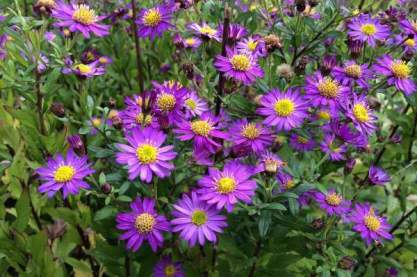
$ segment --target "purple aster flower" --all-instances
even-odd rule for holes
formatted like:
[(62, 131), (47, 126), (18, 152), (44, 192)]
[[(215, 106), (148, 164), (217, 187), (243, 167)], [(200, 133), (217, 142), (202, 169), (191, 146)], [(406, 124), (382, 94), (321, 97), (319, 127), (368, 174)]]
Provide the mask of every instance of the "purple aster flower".
[(185, 48), (196, 49), (202, 44), (202, 40), (200, 38), (196, 37), (189, 37), (191, 38), (184, 39), (183, 42)]
[(348, 25), (349, 30), (348, 35), (355, 40), (359, 40), (368, 43), (372, 47), (376, 47), (376, 41), (384, 41), (390, 34), (390, 28), (380, 23), (379, 20), (371, 18), (371, 16), (363, 14), (353, 19), (352, 19)]
[(163, 246), (163, 239), (162, 232), (171, 232), (170, 224), (164, 216), (158, 214), (155, 209), (155, 200), (148, 198), (144, 198), (143, 201), (138, 196), (130, 205), (132, 211), (125, 213), (119, 213), (116, 218), (117, 225), (116, 228), (125, 232), (119, 236), (119, 240), (127, 240), (127, 249), (130, 249), (135, 252), (140, 248), (144, 241), (148, 241), (149, 244), (154, 252), (156, 252), (157, 248)]
[(239, 150), (235, 152), (241, 152), (239, 149), (243, 150), (243, 152), (248, 152), (260, 153), (262, 152), (273, 143), (273, 139), (274, 140), (270, 131), (262, 126), (260, 123), (249, 123), (247, 119), (242, 119), (235, 122), (229, 129), (230, 141), (232, 141), (233, 145), (232, 147), (237, 150)]
[(267, 51), (265, 43), (261, 36), (254, 36), (247, 38), (243, 39), (237, 43), (237, 46), (236, 46), (238, 50), (243, 52), (245, 51), (250, 52), (252, 56), (257, 57), (263, 57), (267, 55)]
[[(248, 32), (247, 31), (245, 27), (238, 24), (231, 24), (229, 25), (228, 36), (228, 40), (233, 41), (237, 41), (246, 36)], [(223, 25), (222, 23), (219, 27), (219, 31), (218, 32), (220, 35), (220, 39), (222, 39), (223, 29)]]
[(365, 240), (366, 244), (368, 245), (375, 241), (379, 242), (381, 239), (387, 239), (391, 240), (394, 237), (389, 233), (391, 226), (387, 222), (386, 218), (378, 216), (376, 210), (367, 203), (363, 204), (356, 204), (351, 214), (349, 219), (354, 225), (353, 230), (360, 233), (361, 237)]
[(328, 215), (336, 215), (344, 217), (350, 210), (350, 208), (351, 202), (343, 198), (342, 195), (338, 194), (335, 189), (331, 189), (325, 194), (321, 192), (315, 192), (313, 197), (314, 199), (319, 205), (321, 209), (325, 210)]
[(332, 76), (343, 86), (352, 87), (356, 84), (361, 88), (367, 90), (369, 87), (368, 80), (372, 78), (373, 76), (372, 72), (368, 68), (367, 64), (360, 65), (353, 61), (346, 61), (342, 67), (337, 66), (333, 68), (332, 72)]
[(391, 178), (389, 174), (385, 172), (382, 168), (372, 165), (371, 165), (369, 169), (368, 176), (369, 180), (375, 185), (380, 185), (382, 186), (391, 181)]
[(375, 131), (376, 127), (375, 123), (377, 118), (373, 113), (368, 104), (364, 95), (357, 96), (355, 93), (352, 100), (346, 100), (343, 106), (344, 106), (345, 116), (351, 119), (357, 130), (364, 134), (369, 136)]
[(211, 153), (215, 153), (222, 145), (214, 138), (225, 139), (228, 137), (224, 132), (220, 131), (217, 125), (219, 121), (219, 117), (215, 116), (209, 112), (206, 112), (196, 119), (191, 121), (184, 121), (178, 124), (178, 128), (174, 129), (174, 133), (176, 133), (179, 140), (184, 141), (193, 140), (194, 144), (194, 149), (197, 151), (205, 150)]
[(399, 272), (398, 271), (396, 268), (392, 267), (391, 267), (387, 269), (386, 269), (384, 274), (386, 274), (383, 276), (388, 277), (397, 277)]
[(305, 86), (306, 98), (310, 100), (310, 104), (314, 106), (327, 106), (332, 109), (334, 109), (338, 106), (338, 102), (344, 99), (345, 95), (349, 93), (349, 88), (339, 84), (339, 82), (329, 77), (323, 77), (319, 71), (314, 74), (306, 77), (306, 84)]
[(48, 42), (51, 42), (55, 40), (56, 36), (56, 34), (52, 32), (45, 32), (44, 37)]
[(249, 85), (255, 82), (256, 78), (263, 78), (264, 74), (262, 69), (257, 62), (257, 58), (253, 56), (246, 52), (238, 51), (237, 49), (233, 49), (228, 48), (226, 52), (226, 57), (219, 55), (217, 55), (215, 59), (214, 64), (217, 70), (224, 73), (226, 77), (234, 79), (241, 82), (245, 85)]
[(307, 191), (306, 191), (299, 195), (298, 199), (299, 205), (303, 207), (304, 206), (308, 206), (313, 198), (314, 198), (316, 191), (311, 189)]
[(257, 173), (262, 172), (266, 172), (276, 174), (280, 168), (282, 168), (286, 163), (281, 160), (277, 155), (269, 151), (264, 151), (266, 152), (262, 153), (259, 159), (259, 163), (257, 166), (256, 171)]
[(337, 120), (339, 117), (339, 113), (338, 109), (334, 108), (332, 109), (324, 107), (320, 108), (314, 112), (313, 117), (314, 120), (321, 120), (325, 122), (326, 124), (332, 120)]
[(192, 23), (187, 26), (187, 28), (194, 32), (197, 35), (201, 36), (203, 40), (204, 38), (205, 40), (209, 39), (213, 39), (217, 41), (220, 41), (220, 38), (218, 30), (203, 22), (201, 25), (200, 25), (196, 23)]
[(204, 113), (209, 111), (208, 105), (206, 101), (199, 97), (195, 91), (191, 91), (184, 97), (185, 117), (185, 118), (189, 119), (194, 117), (196, 116), (200, 116)]
[(275, 126), (278, 131), (286, 130), (287, 131), (301, 126), (304, 120), (307, 116), (307, 104), (297, 90), (290, 88), (284, 94), (277, 89), (273, 89), (261, 98), (260, 103), (261, 107), (257, 109), (257, 113), (266, 117), (263, 123), (270, 126)]
[(78, 134), (74, 134), (76, 135), (71, 135), (67, 137), (67, 141), (76, 154), (80, 156), (84, 156), (86, 154), (85, 147), (85, 146), (81, 138)]
[(91, 78), (95, 76), (103, 75), (106, 71), (105, 68), (98, 64), (98, 62), (96, 61), (88, 64), (80, 63), (74, 65), (74, 63), (71, 58), (67, 57), (64, 62), (65, 66), (62, 71), (63, 74), (74, 74), (80, 77), (81, 78)]
[(335, 142), (336, 138), (334, 134), (327, 133), (324, 137), (324, 140), (320, 143), (320, 147), (322, 151), (329, 155), (330, 160), (337, 161), (344, 160), (347, 158), (343, 155), (345, 154), (347, 150), (347, 146), (343, 144), (341, 145)]
[(406, 36), (399, 34), (393, 39), (388, 40), (387, 42), (395, 46), (401, 46), (403, 50), (407, 53), (411, 53), (412, 54), (417, 52), (417, 44), (416, 39)]
[(174, 219), (170, 222), (173, 226), (172, 231), (180, 233), (180, 237), (188, 242), (191, 247), (196, 246), (197, 240), (202, 247), (204, 245), (206, 240), (213, 242), (217, 241), (216, 233), (222, 233), (224, 229), (227, 225), (225, 216), (218, 214), (221, 212), (213, 206), (208, 204), (200, 199), (195, 192), (191, 192), (191, 196), (184, 194), (181, 199), (177, 201), (177, 203), (173, 205), (174, 209), (172, 213)]
[(408, 34), (412, 34), (415, 36), (417, 36), (417, 20), (411, 20), (403, 19), (405, 20), (401, 20), (399, 26)]
[(399, 60), (395, 60), (389, 55), (383, 55), (382, 57), (378, 58), (376, 63), (374, 67), (375, 72), (387, 76), (387, 81), (388, 85), (394, 85), (399, 90), (403, 92), (408, 96), (415, 92), (416, 88), (415, 84), (411, 78), (411, 73), (412, 71), (410, 66), (406, 64), (406, 62)]
[(152, 82), (156, 92), (155, 99), (153, 105), (153, 109), (155, 113), (161, 121), (166, 121), (169, 125), (176, 124), (183, 120), (183, 115), (182, 111), (184, 99), (185, 96), (188, 92), (188, 90), (180, 84), (176, 82), (164, 82), (163, 84), (159, 84), (156, 82)]
[(39, 176), (43, 184), (38, 189), (40, 193), (47, 193), (48, 197), (51, 197), (57, 193), (61, 188), (65, 199), (69, 194), (76, 195), (78, 194), (80, 189), (89, 189), (90, 187), (83, 179), (87, 176), (93, 174), (95, 171), (91, 168), (91, 164), (87, 162), (88, 157), (86, 156), (79, 157), (75, 155), (74, 150), (70, 148), (65, 158), (61, 154), (57, 154), (54, 158), (50, 158), (45, 166), (37, 169), (36, 172)]
[(181, 262), (173, 262), (173, 261), (170, 257), (164, 256), (155, 266), (153, 272), (153, 277), (185, 277), (185, 275), (181, 266)]
[(138, 26), (138, 36), (144, 38), (148, 37), (152, 40), (157, 36), (161, 37), (164, 32), (170, 28), (175, 26), (170, 23), (172, 16), (173, 7), (166, 5), (159, 5), (148, 9), (142, 9), (139, 14), (137, 20), (135, 21)]
[(277, 191), (282, 192), (292, 189), (296, 184), (294, 180), (293, 176), (284, 172), (278, 172), (278, 174), (276, 176), (277, 182), (278, 180), (279, 190)]
[(170, 175), (171, 170), (175, 168), (171, 161), (175, 158), (176, 154), (173, 150), (174, 147), (172, 145), (161, 147), (166, 139), (166, 135), (162, 132), (152, 128), (148, 127), (143, 129), (136, 128), (131, 130), (131, 134), (126, 136), (129, 145), (123, 144), (118, 144), (115, 146), (122, 152), (116, 153), (116, 161), (120, 164), (128, 164), (129, 178), (131, 181), (140, 175), (140, 179), (145, 182), (150, 183), (154, 174), (161, 178), (164, 178)]
[(80, 31), (86, 39), (90, 37), (90, 32), (94, 34), (99, 37), (108, 35), (109, 33), (110, 26), (99, 24), (99, 20), (100, 21), (106, 17), (104, 16), (97, 16), (95, 11), (87, 5), (83, 4), (77, 4), (74, 2), (67, 4), (62, 1), (57, 2), (55, 7), (52, 11), (52, 16), (59, 20), (55, 25), (55, 26), (63, 28), (68, 28), (72, 32)]
[(122, 121), (123, 127), (127, 130), (129, 130), (138, 127), (146, 127), (150, 126), (155, 129), (159, 129), (159, 125), (156, 118), (151, 114), (146, 114), (142, 113), (142, 109), (140, 108), (126, 108), (126, 109), (120, 112), (119, 114), (120, 118)]
[(299, 135), (294, 133), (292, 134), (291, 134), (289, 142), (290, 146), (294, 149), (301, 152), (310, 151), (316, 147), (316, 142), (310, 137), (306, 135)]
[(240, 200), (249, 205), (252, 201), (252, 196), (254, 196), (257, 185), (255, 181), (249, 179), (253, 174), (255, 170), (251, 167), (243, 164), (236, 160), (233, 160), (226, 163), (222, 171), (216, 168), (209, 168), (209, 174), (202, 177), (198, 182), (200, 187), (197, 191), (200, 199), (205, 201), (209, 204), (215, 204), (217, 209), (221, 209), (225, 207), (228, 212), (232, 211), (236, 203)]

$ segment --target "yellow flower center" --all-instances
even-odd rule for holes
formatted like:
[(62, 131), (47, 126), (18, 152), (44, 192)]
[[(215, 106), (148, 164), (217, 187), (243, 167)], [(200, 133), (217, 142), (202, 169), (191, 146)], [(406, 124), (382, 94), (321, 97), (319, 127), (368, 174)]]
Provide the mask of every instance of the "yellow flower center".
[(256, 48), (258, 44), (258, 42), (256, 41), (250, 40), (247, 44), (247, 46), (250, 51), (254, 51)]
[(244, 127), (241, 133), (241, 135), (249, 139), (256, 139), (259, 135), (259, 130), (254, 123), (250, 123), (245, 126)]
[(408, 39), (403, 43), (406, 45), (410, 47), (414, 47), (415, 45), (415, 40), (410, 38)]
[(308, 141), (309, 140), (301, 136), (297, 136), (297, 142), (301, 143), (302, 144), (307, 144)]
[(331, 116), (329, 112), (325, 111), (321, 110), (323, 111), (319, 111), (318, 114), (318, 116), (320, 119), (329, 120), (331, 119)]
[(287, 117), (291, 115), (294, 111), (295, 109), (295, 105), (293, 101), (289, 99), (285, 98), (283, 99), (277, 100), (274, 106), (274, 109), (277, 115), (283, 117)]
[(212, 127), (210, 123), (206, 121), (202, 120), (196, 120), (191, 123), (191, 128), (194, 133), (201, 136), (207, 137), (212, 129)]
[(250, 67), (250, 61), (249, 57), (243, 54), (239, 54), (235, 55), (230, 59), (233, 69), (240, 71), (247, 71)]
[(287, 189), (290, 189), (294, 187), (295, 185), (295, 181), (294, 183), (293, 179), (289, 179), (285, 185), (286, 190)]
[(361, 122), (366, 122), (369, 120), (369, 116), (367, 108), (362, 104), (355, 104), (353, 108), (353, 113), (356, 119)]
[(222, 194), (227, 194), (233, 191), (234, 191), (236, 184), (234, 179), (229, 177), (224, 177), (220, 179), (219, 179), (217, 183), (217, 191)]
[(194, 225), (200, 226), (206, 223), (208, 218), (207, 219), (207, 215), (205, 211), (199, 210), (198, 209), (193, 212), (191, 220)]
[(155, 218), (150, 214), (145, 212), (137, 216), (135, 220), (135, 226), (137, 230), (141, 233), (147, 233), (151, 232), (156, 222), (155, 223)]
[(92, 119), (92, 125), (97, 128), (100, 127), (101, 123), (101, 119), (99, 118), (96, 118)]
[(163, 111), (168, 112), (173, 110), (175, 106), (176, 102), (176, 97), (175, 99), (174, 95), (166, 93), (162, 93), (158, 98), (157, 100), (157, 104), (159, 108)]
[(110, 61), (105, 57), (100, 57), (99, 59), (99, 63), (104, 64), (106, 64)]
[(152, 116), (150, 115), (146, 115), (145, 117), (143, 113), (139, 113), (139, 115), (138, 113), (135, 119), (136, 123), (141, 125), (145, 127), (149, 125), (150, 123), (151, 125), (152, 120)]
[(189, 98), (186, 100), (185, 101), (185, 105), (186, 103), (187, 107), (193, 111), (195, 110), (197, 105), (195, 101), (193, 99)]
[(332, 206), (338, 206), (340, 205), (342, 201), (342, 197), (335, 193), (329, 193), (331, 194), (327, 194), (325, 200), (327, 203), (328, 204)]
[(357, 78), (361, 77), (361, 72), (362, 74), (361, 68), (362, 67), (356, 64), (352, 64), (352, 65), (347, 66), (344, 68), (344, 72), (349, 76), (352, 77)]
[(141, 163), (146, 164), (154, 163), (157, 159), (158, 153), (158, 149), (152, 145), (148, 144), (143, 144), (137, 148), (136, 153), (138, 158)]
[(407, 64), (403, 61), (396, 61), (398, 62), (393, 62), (393, 64), (391, 66), (391, 70), (395, 77), (402, 79), (408, 78), (411, 72), (411, 70)]
[(169, 277), (174, 276), (176, 272), (175, 266), (170, 264), (171, 265), (167, 265), (164, 270), (165, 275)]
[(368, 23), (370, 24), (365, 24), (361, 26), (361, 29), (362, 33), (363, 33), (368, 36), (371, 36), (375, 34), (377, 30), (376, 26), (373, 24)]
[(190, 46), (192, 46), (196, 43), (195, 39), (191, 38), (189, 38), (185, 40), (185, 43)]
[(374, 215), (372, 211), (368, 214), (368, 215), (364, 217), (364, 222), (367, 228), (372, 231), (378, 231), (381, 225), (381, 223), (379, 219)]
[(212, 35), (216, 34), (217, 31), (209, 26), (205, 26), (201, 28), (200, 29), (200, 33), (207, 35)]
[(75, 10), (72, 16), (73, 20), (74, 20), (85, 25), (89, 25), (95, 23), (97, 20), (97, 18), (94, 10), (89, 8), (87, 5), (81, 4), (82, 5), (77, 5)]
[(334, 98), (338, 96), (339, 88), (338, 82), (329, 78), (326, 78), (318, 84), (318, 88), (320, 95), (321, 95), (327, 98)]
[(86, 74), (91, 73), (92, 70), (90, 66), (85, 64), (79, 64), (75, 66), (75, 69), (80, 70), (78, 71), (82, 74)]
[(149, 27), (154, 27), (156, 26), (161, 22), (162, 18), (161, 14), (159, 11), (159, 10), (153, 8), (149, 10), (144, 14), (143, 21), (144, 25), (148, 26)]
[(70, 166), (61, 166), (55, 171), (54, 176), (54, 180), (59, 183), (67, 182), (72, 180), (73, 176), (75, 175), (75, 171), (74, 167)]

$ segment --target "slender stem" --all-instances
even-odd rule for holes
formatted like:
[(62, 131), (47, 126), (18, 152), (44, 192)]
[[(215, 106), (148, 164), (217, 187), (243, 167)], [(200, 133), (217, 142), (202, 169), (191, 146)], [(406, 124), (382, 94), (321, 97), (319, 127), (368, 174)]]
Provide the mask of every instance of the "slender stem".
[(390, 231), (391, 234), (397, 230), (407, 218), (411, 216), (413, 213), (417, 211), (417, 206), (414, 207), (414, 208), (400, 218), (400, 220), (394, 225)]
[[(403, 239), (400, 244), (399, 244), (391, 250), (385, 254), (388, 257), (394, 253), (395, 253), (401, 248), (404, 246), (405, 242)], [(412, 232), (411, 232), (409, 236), (410, 237), (412, 237), (417, 234), (417, 230), (416, 230)]]
[(214, 243), (213, 245), (212, 248), (212, 271), (215, 272), (216, 265), (217, 261), (217, 247)]
[(125, 271), (126, 277), (130, 277), (131, 275), (131, 264), (130, 253), (128, 252), (125, 257)]
[(361, 2), (359, 4), (358, 9), (361, 10), (365, 2), (365, 0), (361, 0)]
[(417, 121), (417, 111), (415, 111), (415, 114), (413, 127), (412, 132), (410, 137), (411, 139), (408, 147), (407, 162), (408, 164), (412, 159), (412, 149), (414, 141), (415, 133), (416, 135)]
[[(137, 15), (136, 0), (132, 0), (131, 2), (132, 8), (132, 12), (133, 16), (131, 25), (132, 27), (135, 44), (136, 55), (137, 69), (137, 76), (139, 84), (140, 93), (142, 94), (144, 90), (144, 83), (141, 56), (141, 52), (138, 34), (137, 27), (135, 21), (137, 17)], [(145, 100), (141, 102), (145, 103)]]
[(262, 242), (260, 237), (257, 241), (255, 248), (254, 253), (253, 255), (255, 259), (253, 263), (250, 271), (248, 275), (248, 277), (253, 277), (255, 273), (257, 264), (257, 260), (258, 260), (260, 254)]
[(40, 81), (41, 75), (36, 72), (35, 88), (36, 94), (37, 99), (36, 104), (40, 129), (40, 131), (42, 135), (46, 135), (46, 129), (44, 120), (43, 109), (43, 94), (42, 94), (40, 86), (41, 80)]
[[(224, 11), (223, 31), (222, 38), (222, 50), (221, 55), (225, 57), (226, 55), (226, 48), (228, 41), (229, 32), (230, 16), (230, 12), (226, 2), (225, 4)], [(221, 99), (223, 92), (224, 88), (225, 80), (224, 76), (222, 72), (220, 72), (218, 85), (217, 88), (216, 103), (215, 101), (216, 105), (215, 111), (217, 116), (220, 112), (221, 106)]]

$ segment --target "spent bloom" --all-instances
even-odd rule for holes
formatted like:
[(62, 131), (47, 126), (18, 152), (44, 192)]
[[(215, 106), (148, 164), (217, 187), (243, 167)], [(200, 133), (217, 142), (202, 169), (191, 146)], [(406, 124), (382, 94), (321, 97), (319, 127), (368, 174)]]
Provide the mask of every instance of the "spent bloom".
[(351, 205), (350, 201), (344, 199), (342, 195), (337, 193), (335, 189), (330, 189), (325, 193), (319, 192), (315, 192), (313, 197), (314, 199), (319, 205), (321, 209), (325, 210), (328, 215), (334, 215), (343, 216), (347, 214), (350, 210), (350, 205)]
[(156, 264), (153, 270), (153, 276), (156, 277), (185, 277), (182, 267), (180, 262), (175, 262), (169, 257), (165, 256)]
[(55, 7), (52, 11), (52, 16), (59, 20), (55, 24), (55, 26), (63, 28), (68, 28), (72, 32), (81, 32), (85, 38), (89, 38), (91, 32), (97, 36), (101, 37), (109, 34), (110, 26), (101, 24), (99, 22), (106, 17), (104, 16), (97, 16), (95, 10), (84, 4), (75, 4), (75, 1), (68, 4), (62, 1), (56, 3)]
[(144, 38), (148, 37), (153, 40), (157, 36), (161, 37), (164, 32), (170, 28), (175, 26), (170, 23), (172, 16), (172, 7), (165, 5), (158, 5), (148, 9), (142, 9), (139, 14), (136, 20), (136, 24), (138, 25), (138, 36)]
[(215, 204), (217, 209), (222, 209), (224, 206), (228, 212), (232, 211), (235, 204), (240, 200), (248, 204), (252, 202), (252, 197), (255, 193), (257, 186), (256, 182), (250, 179), (254, 172), (254, 169), (236, 160), (233, 160), (226, 163), (222, 171), (216, 168), (209, 168), (209, 174), (201, 178), (198, 182), (200, 187), (197, 191), (200, 199), (205, 201), (209, 204)]
[(191, 195), (184, 194), (173, 206), (174, 210), (172, 214), (174, 218), (171, 222), (173, 232), (178, 232), (181, 238), (187, 241), (192, 248), (198, 242), (202, 246), (204, 245), (206, 240), (210, 242), (216, 242), (217, 238), (216, 233), (222, 233), (224, 229), (227, 225), (225, 216), (218, 214), (221, 212), (213, 206), (208, 204), (200, 199), (195, 192), (191, 192)]
[(45, 166), (37, 169), (36, 172), (39, 176), (42, 182), (41, 186), (38, 189), (40, 193), (47, 193), (48, 197), (55, 195), (58, 191), (62, 189), (63, 197), (66, 198), (69, 194), (76, 195), (78, 194), (80, 189), (90, 189), (90, 185), (83, 180), (87, 176), (92, 174), (95, 172), (87, 161), (87, 156), (78, 157), (71, 148), (70, 148), (65, 158), (62, 154), (57, 154), (54, 158), (50, 158)]
[(163, 245), (163, 240), (162, 232), (167, 232), (171, 231), (170, 224), (164, 216), (158, 214), (155, 209), (155, 200), (148, 198), (141, 199), (139, 197), (130, 204), (131, 212), (123, 213), (119, 213), (116, 218), (117, 225), (117, 229), (121, 230), (125, 233), (119, 236), (119, 240), (127, 240), (127, 249), (131, 249), (132, 251), (136, 251), (140, 248), (144, 241), (148, 241), (149, 244), (154, 252)]
[(132, 129), (130, 134), (126, 135), (126, 140), (128, 141), (128, 145), (124, 144), (116, 144), (117, 148), (121, 151), (116, 154), (116, 161), (120, 164), (126, 164), (128, 167), (129, 179), (132, 180), (139, 176), (142, 181), (150, 183), (154, 174), (161, 178), (164, 178), (170, 175), (171, 170), (175, 168), (171, 161), (175, 158), (176, 154), (173, 150), (173, 145), (166, 146), (162, 146), (166, 139), (166, 135), (161, 131), (149, 127), (142, 129), (138, 128)]
[(368, 177), (372, 184), (376, 185), (380, 185), (382, 186), (391, 181), (391, 178), (389, 174), (381, 168), (373, 165), (371, 165), (369, 169), (368, 176)]
[(384, 41), (390, 34), (390, 28), (380, 23), (379, 20), (373, 18), (369, 15), (361, 15), (353, 19), (352, 19), (348, 25), (348, 35), (353, 38), (353, 39), (368, 43), (372, 47), (376, 47), (376, 41)]

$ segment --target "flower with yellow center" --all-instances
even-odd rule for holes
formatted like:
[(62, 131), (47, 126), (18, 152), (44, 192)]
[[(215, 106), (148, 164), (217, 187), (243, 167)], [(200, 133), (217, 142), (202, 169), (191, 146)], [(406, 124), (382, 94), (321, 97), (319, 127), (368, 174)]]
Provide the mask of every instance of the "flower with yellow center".
[(280, 165), (280, 163), (276, 160), (272, 159), (268, 159), (264, 161), (265, 165), (265, 171), (269, 172), (270, 173), (276, 173), (278, 168)]
[(242, 136), (252, 140), (258, 138), (260, 134), (259, 130), (256, 126), (256, 124), (250, 123), (244, 126), (241, 133)]
[(321, 119), (327, 120), (327, 121), (331, 119), (331, 116), (329, 112), (321, 110), (321, 111), (318, 112), (318, 117)]
[(185, 103), (188, 108), (193, 111), (196, 109), (197, 105), (195, 101), (193, 99), (189, 98), (185, 100)]
[(175, 266), (171, 264), (169, 265), (168, 265), (164, 268), (164, 272), (166, 276), (170, 277), (175, 275), (176, 271)]
[(214, 35), (218, 32), (217, 31), (209, 26), (205, 26), (201, 28), (200, 29), (200, 33), (204, 35)]
[(256, 48), (258, 44), (258, 42), (253, 40), (249, 40), (251, 41), (248, 41), (247, 46), (250, 51), (254, 51)]
[(150, 27), (154, 27), (158, 25), (162, 20), (162, 16), (158, 9), (152, 8), (145, 12), (145, 13), (143, 17), (143, 21), (144, 25)]
[(221, 194), (227, 194), (234, 191), (235, 187), (236, 187), (236, 183), (234, 179), (229, 177), (223, 177), (217, 181), (217, 191)]
[(155, 217), (150, 214), (145, 212), (137, 216), (135, 220), (135, 226), (138, 231), (143, 234), (144, 232), (144, 234), (148, 233), (152, 231), (154, 226), (156, 222)]
[(82, 5), (77, 5), (74, 12), (72, 16), (73, 20), (82, 24), (86, 25), (90, 25), (96, 22), (97, 21), (97, 17), (94, 10), (89, 8), (87, 5), (81, 4)]
[(327, 98), (335, 98), (338, 96), (339, 92), (339, 85), (337, 81), (331, 79), (326, 77), (324, 80), (320, 81), (317, 87), (321, 96), (323, 96)]
[(149, 164), (153, 163), (157, 160), (158, 154), (158, 149), (152, 145), (148, 144), (142, 144), (142, 145), (138, 147), (136, 151), (136, 155), (139, 160), (142, 164)]
[(205, 211), (196, 209), (193, 213), (192, 216), (191, 220), (193, 224), (197, 225), (195, 226), (200, 226), (205, 224), (206, 223), (208, 218), (206, 213)]
[(175, 108), (176, 100), (175, 96), (171, 94), (166, 93), (162, 93), (157, 99), (157, 104), (158, 108), (165, 112), (169, 112), (173, 110)]
[(201, 136), (207, 137), (212, 129), (212, 127), (210, 123), (204, 120), (196, 120), (191, 123), (191, 128), (194, 133)]
[(277, 115), (283, 117), (287, 117), (293, 114), (294, 110), (295, 110), (295, 106), (294, 102), (290, 99), (286, 98), (284, 98), (276, 101), (274, 105), (274, 109)]
[(364, 217), (364, 222), (367, 228), (372, 231), (378, 231), (381, 226), (381, 223), (378, 217), (375, 216), (373, 210), (370, 210), (369, 214), (368, 215)]
[(230, 60), (233, 69), (240, 71), (247, 71), (250, 67), (250, 60), (248, 56), (243, 54), (235, 54), (237, 55), (233, 55), (233, 56)]
[(92, 119), (92, 124), (95, 128), (99, 128), (101, 124), (101, 119), (99, 118), (96, 118)]
[(391, 66), (391, 70), (394, 76), (401, 79), (405, 79), (408, 78), (411, 72), (411, 70), (409, 66), (403, 61), (395, 61), (397, 62), (393, 62)]
[(196, 42), (195, 39), (191, 38), (189, 38), (185, 40), (186, 45), (192, 46), (195, 45)]
[(358, 121), (362, 122), (362, 123), (370, 121), (369, 120), (369, 114), (367, 109), (363, 104), (357, 103), (359, 104), (355, 104), (353, 108), (353, 113), (355, 117)]
[(62, 183), (66, 182), (71, 181), (76, 172), (74, 168), (75, 167), (64, 165), (59, 167), (58, 168), (54, 174), (54, 178), (55, 182)]
[(284, 186), (285, 186), (286, 189), (290, 189), (294, 187), (295, 185), (295, 183), (293, 179), (289, 179)]
[(374, 35), (377, 31), (377, 26), (376, 28), (375, 24), (369, 23), (367, 24), (365, 24), (361, 26), (361, 29), (362, 33), (368, 36), (370, 36)]
[(82, 74), (87, 74), (91, 73), (92, 70), (90, 66), (85, 64), (78, 64), (77, 66), (76, 64), (74, 68), (80, 72)]
[(335, 193), (330, 193), (328, 194), (327, 194), (325, 199), (326, 203), (332, 206), (338, 206), (340, 205), (342, 201), (342, 197), (339, 195)]
[(362, 71), (360, 66), (356, 64), (352, 64), (350, 65), (349, 65), (344, 68), (344, 72), (349, 76), (354, 78), (358, 78), (361, 77)]
[(404, 44), (412, 48), (416, 45), (416, 43), (414, 39), (408, 38), (410, 39), (405, 40)]

